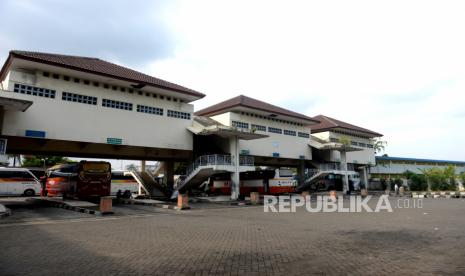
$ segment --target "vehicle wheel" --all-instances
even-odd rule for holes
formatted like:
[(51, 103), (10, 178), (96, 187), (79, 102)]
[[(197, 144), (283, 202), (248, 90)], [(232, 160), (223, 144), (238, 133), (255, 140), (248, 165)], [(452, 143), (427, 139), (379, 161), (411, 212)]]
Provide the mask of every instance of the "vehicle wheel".
[(29, 190), (24, 191), (24, 195), (27, 196), (34, 196), (35, 195), (35, 191), (31, 189), (27, 189)]

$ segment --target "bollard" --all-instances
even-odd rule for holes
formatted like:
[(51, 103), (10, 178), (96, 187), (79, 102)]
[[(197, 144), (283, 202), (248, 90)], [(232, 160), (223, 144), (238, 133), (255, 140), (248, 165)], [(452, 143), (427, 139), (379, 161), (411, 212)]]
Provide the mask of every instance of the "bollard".
[(361, 189), (361, 195), (362, 197), (366, 197), (368, 194), (368, 193), (367, 189)]
[(330, 198), (331, 198), (335, 201), (337, 201), (337, 192), (335, 190), (331, 190), (330, 193)]
[(103, 214), (112, 214), (112, 197), (101, 197), (100, 200), (100, 212)]
[(311, 200), (311, 196), (309, 191), (303, 191), (301, 195), (303, 198), (304, 196), (304, 198), (306, 202)]
[(257, 192), (251, 192), (250, 194), (250, 198), (251, 204), (255, 204), (253, 205), (259, 204), (260, 196), (259, 198), (259, 193)]
[(188, 202), (188, 196), (187, 194), (183, 194), (179, 193), (178, 196), (178, 205), (177, 203), (178, 210), (181, 210), (190, 209)]
[(399, 194), (400, 196), (404, 196), (405, 189), (402, 185), (399, 189)]

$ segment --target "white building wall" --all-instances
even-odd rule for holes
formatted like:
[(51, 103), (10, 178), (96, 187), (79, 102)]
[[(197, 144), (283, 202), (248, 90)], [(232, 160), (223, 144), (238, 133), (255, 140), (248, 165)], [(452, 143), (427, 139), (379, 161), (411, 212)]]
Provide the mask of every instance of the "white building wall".
[[(256, 130), (256, 133), (262, 133), (270, 136), (271, 137), (254, 140), (240, 140), (239, 145), (239, 150), (248, 150), (250, 155), (272, 157), (274, 153), (279, 153), (279, 158), (287, 158), (298, 159), (302, 156), (309, 161), (312, 157), (310, 148), (308, 144), (308, 138), (299, 137), (298, 132), (301, 132), (310, 134), (310, 130), (309, 127), (295, 125), (268, 120), (233, 112), (228, 112), (223, 114), (210, 117), (227, 126), (231, 126), (233, 121), (238, 121), (248, 123), (250, 128), (252, 128), (252, 124), (260, 125), (266, 127), (267, 131)], [(295, 131), (298, 135), (292, 136), (282, 134), (270, 133), (267, 128), (271, 127)]]
[[(101, 143), (107, 143), (106, 138), (122, 138), (125, 145), (191, 150), (193, 145), (192, 134), (185, 128), (192, 125), (193, 105), (179, 102), (164, 100), (134, 93), (122, 92), (103, 88), (101, 84), (97, 87), (81, 83), (77, 84), (73, 80), (67, 81), (50, 77), (43, 77), (41, 72), (37, 72), (34, 76), (11, 70), (8, 87), (3, 87), (10, 91), (0, 93), (0, 96), (33, 101), (33, 105), (26, 112), (6, 111), (4, 117), (2, 135), (25, 136), (25, 130), (46, 131), (46, 138), (62, 140), (66, 140)], [(16, 83), (27, 84), (57, 90), (55, 99), (16, 93), (12, 92)], [(97, 105), (93, 105), (62, 100), (62, 91), (89, 96), (98, 97)], [(119, 101), (133, 103), (133, 111), (102, 107), (102, 98)], [(137, 112), (137, 104), (155, 107), (163, 108), (163, 116)], [(191, 119), (172, 118), (167, 116), (167, 109), (190, 113)]]
[[(311, 134), (318, 138), (330, 142), (330, 138), (340, 139), (344, 136), (350, 138), (351, 142), (359, 143), (365, 144), (365, 146), (358, 146), (363, 150), (357, 151), (347, 152), (347, 163), (364, 164), (375, 164), (375, 154), (373, 148), (368, 148), (367, 145), (373, 145), (373, 142), (369, 139), (343, 134), (336, 133), (329, 131)], [(339, 151), (331, 150), (327, 157), (325, 161), (334, 162), (340, 162), (340, 155)]]

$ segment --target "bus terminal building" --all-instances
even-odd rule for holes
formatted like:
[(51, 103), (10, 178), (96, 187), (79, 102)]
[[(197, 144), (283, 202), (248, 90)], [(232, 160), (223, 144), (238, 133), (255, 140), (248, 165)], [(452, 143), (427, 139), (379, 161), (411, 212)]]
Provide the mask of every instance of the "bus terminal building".
[[(193, 102), (206, 96), (200, 92), (163, 80), (96, 58), (21, 51), (11, 51), (0, 72), (0, 122), (1, 138), (7, 139), (7, 154), (31, 154), (54, 155), (88, 158), (103, 158), (163, 161), (167, 176), (172, 176), (173, 162), (181, 161), (189, 163), (186, 179), (178, 188), (181, 192), (200, 183), (213, 174), (227, 172), (231, 174), (231, 199), (237, 199), (239, 195), (239, 176), (241, 172), (253, 170), (258, 166), (295, 167), (299, 177), (299, 186), (304, 191), (310, 182), (331, 173), (345, 174), (343, 190), (348, 190), (348, 174), (355, 171), (361, 176), (362, 184), (368, 187), (368, 169), (375, 164), (374, 139), (382, 134), (323, 115), (311, 117), (246, 96), (240, 95), (195, 112)], [(310, 170), (314, 173), (309, 176), (304, 174)], [(172, 185), (172, 177), (168, 181), (168, 185)]]

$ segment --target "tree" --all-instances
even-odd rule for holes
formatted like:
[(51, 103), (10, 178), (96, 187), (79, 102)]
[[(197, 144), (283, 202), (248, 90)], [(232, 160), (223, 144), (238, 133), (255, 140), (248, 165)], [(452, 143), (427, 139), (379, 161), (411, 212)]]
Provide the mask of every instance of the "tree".
[(132, 163), (128, 165), (125, 167), (126, 170), (131, 171), (137, 171), (137, 166), (134, 164)]
[(410, 190), (413, 191), (426, 191), (428, 188), (428, 186), (426, 178), (424, 175), (416, 174), (415, 174), (411, 176), (410, 181)]
[(422, 170), (427, 180), (431, 190), (435, 191), (456, 190), (455, 171), (455, 167), (451, 165), (443, 169), (437, 168), (436, 167), (429, 169)]
[(384, 152), (387, 145), (387, 142), (379, 139), (373, 139), (374, 145), (374, 150), (375, 154), (377, 154), (381, 152)]
[(30, 156), (24, 156), (24, 158), (22, 161), (22, 167), (48, 167), (53, 166), (57, 164), (63, 164), (75, 162), (68, 158), (59, 156), (54, 156), (32, 155)]

